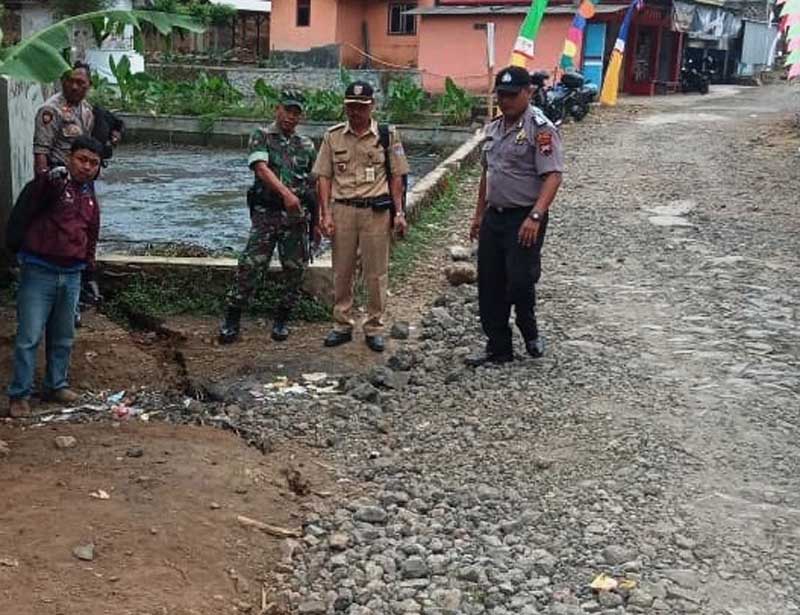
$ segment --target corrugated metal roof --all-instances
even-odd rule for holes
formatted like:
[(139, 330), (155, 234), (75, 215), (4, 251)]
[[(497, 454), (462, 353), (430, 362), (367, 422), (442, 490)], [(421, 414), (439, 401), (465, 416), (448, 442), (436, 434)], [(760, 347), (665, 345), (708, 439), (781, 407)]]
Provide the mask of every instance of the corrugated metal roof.
[[(478, 6), (472, 5), (446, 6), (440, 5), (431, 7), (423, 7), (405, 12), (404, 14), (430, 16), (453, 15), (526, 15), (530, 6), (498, 5)], [(545, 14), (549, 15), (574, 14), (576, 10), (575, 6), (569, 5), (547, 7)], [(613, 13), (626, 10), (627, 5), (607, 5), (599, 4), (595, 6), (596, 13)]]
[(213, 4), (225, 4), (234, 6), (239, 11), (262, 12), (267, 13), (271, 12), (271, 1), (267, 0), (209, 0)]

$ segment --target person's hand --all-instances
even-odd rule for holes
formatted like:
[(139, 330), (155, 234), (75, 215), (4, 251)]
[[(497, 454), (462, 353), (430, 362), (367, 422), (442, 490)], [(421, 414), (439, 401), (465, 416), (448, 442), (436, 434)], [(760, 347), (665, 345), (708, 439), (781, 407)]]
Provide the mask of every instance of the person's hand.
[(518, 237), (519, 242), (523, 247), (528, 248), (533, 246), (538, 236), (540, 222), (534, 220), (527, 216), (519, 230)]
[(314, 224), (311, 231), (312, 237), (313, 246), (318, 247), (322, 241), (323, 233), (322, 228), (318, 224)]
[(474, 216), (472, 220), (469, 232), (469, 237), (470, 241), (474, 241), (478, 239), (482, 220), (482, 217), (478, 216)]
[(53, 168), (48, 171), (48, 178), (51, 180), (57, 180), (66, 178), (69, 174), (67, 168), (64, 166), (58, 166)]
[(330, 213), (326, 213), (322, 218), (320, 226), (321, 231), (324, 236), (328, 238), (332, 238), (335, 232), (335, 226), (334, 222), (333, 217)]
[(404, 214), (403, 213), (399, 213), (395, 215), (394, 222), (394, 230), (399, 238), (404, 238), (408, 229), (408, 224)]
[(287, 212), (291, 215), (297, 216), (302, 214), (301, 207), (301, 202), (299, 198), (293, 193), (289, 191), (283, 197), (284, 206)]
[(112, 130), (110, 133), (110, 140), (112, 145), (115, 146), (121, 141), (122, 134), (117, 130)]

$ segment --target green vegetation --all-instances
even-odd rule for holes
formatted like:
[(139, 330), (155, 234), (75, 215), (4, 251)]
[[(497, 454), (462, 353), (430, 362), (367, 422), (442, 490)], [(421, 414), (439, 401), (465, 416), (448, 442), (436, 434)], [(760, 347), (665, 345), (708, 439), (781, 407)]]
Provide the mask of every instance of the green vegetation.
[[(168, 35), (175, 29), (196, 32), (204, 32), (204, 25), (188, 15), (177, 15), (153, 11), (130, 10), (130, 11), (109, 9), (82, 14), (61, 20), (26, 38), (17, 44), (0, 50), (0, 74), (19, 80), (49, 83), (58, 79), (70, 69), (69, 54), (72, 42), (71, 38), (74, 27), (80, 24), (87, 24), (91, 26), (96, 39), (100, 41), (112, 34), (121, 33), (128, 24), (135, 29), (134, 41), (137, 50), (141, 50), (142, 44), (140, 32), (143, 25), (155, 28), (161, 35)], [(2, 33), (0, 29), (0, 41), (2, 41)]]
[[(203, 117), (203, 126), (213, 126), (215, 120), (224, 117), (253, 118), (271, 118), (280, 97), (280, 90), (259, 78), (254, 85), (255, 101), (249, 100), (223, 77), (201, 73), (192, 81), (181, 81), (159, 78), (147, 73), (132, 74), (126, 57), (118, 63), (111, 61), (110, 68), (117, 81), (116, 87), (96, 75), (90, 98), (93, 102), (114, 110), (140, 114), (177, 114)], [(471, 121), (475, 98), (448, 78), (446, 91), (440, 98), (430, 98), (409, 76), (389, 81), (384, 105), (376, 110), (380, 119), (396, 123), (408, 123), (431, 117), (449, 125), (464, 125)], [(343, 68), (340, 73), (340, 86), (332, 89), (308, 89), (303, 91), (306, 101), (306, 117), (312, 121), (339, 121), (343, 119), (343, 92), (353, 77)]]
[[(171, 272), (149, 277), (137, 276), (117, 292), (111, 293), (102, 310), (114, 320), (126, 325), (130, 313), (144, 314), (154, 317), (162, 317), (178, 315), (193, 315), (222, 316), (229, 279), (222, 280), (211, 271), (199, 271), (190, 275)], [(263, 316), (272, 315), (285, 291), (285, 285), (280, 280), (268, 280), (261, 284), (248, 313)], [(298, 304), (294, 317), (299, 320), (315, 322), (329, 320), (331, 316), (330, 308), (311, 296), (303, 294)]]
[(389, 84), (385, 111), (389, 121), (397, 123), (408, 123), (417, 118), (422, 110), (425, 103), (425, 92), (414, 81), (407, 77), (392, 81)]
[(393, 247), (390, 259), (389, 274), (391, 285), (396, 285), (403, 282), (408, 275), (412, 273), (417, 262), (433, 250), (439, 248), (442, 240), (446, 238), (452, 229), (449, 224), (450, 217), (459, 203), (459, 186), (470, 173), (474, 173), (474, 169), (464, 169), (450, 177), (441, 194), (427, 207), (421, 211), (419, 216), (414, 223), (410, 224), (408, 232), (404, 240), (397, 242)]

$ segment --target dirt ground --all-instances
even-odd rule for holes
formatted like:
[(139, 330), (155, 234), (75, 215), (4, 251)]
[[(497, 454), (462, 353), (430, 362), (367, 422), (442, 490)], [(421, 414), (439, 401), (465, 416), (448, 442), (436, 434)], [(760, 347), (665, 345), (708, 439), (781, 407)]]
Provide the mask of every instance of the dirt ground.
[[(268, 573), (280, 570), (284, 540), (240, 525), (238, 515), (286, 528), (299, 528), (303, 516), (324, 506), (331, 489), (336, 489), (327, 470), (314, 463), (307, 451), (282, 446), (264, 457), (234, 436), (215, 429), (134, 423), (113, 425), (106, 423), (25, 429), (0, 424), (0, 438), (8, 443), (13, 453), (2, 464), (0, 510), (0, 613), (11, 615), (205, 614), (242, 611), (261, 612), (263, 581), (270, 603)], [(288, 487), (285, 470), (296, 469), (310, 484), (311, 493), (301, 498)], [(73, 553), (74, 546), (94, 544), (94, 561), (80, 561)], [(56, 436), (75, 436), (76, 447), (60, 451), (54, 444)], [(106, 491), (110, 499), (91, 497), (100, 490)]]

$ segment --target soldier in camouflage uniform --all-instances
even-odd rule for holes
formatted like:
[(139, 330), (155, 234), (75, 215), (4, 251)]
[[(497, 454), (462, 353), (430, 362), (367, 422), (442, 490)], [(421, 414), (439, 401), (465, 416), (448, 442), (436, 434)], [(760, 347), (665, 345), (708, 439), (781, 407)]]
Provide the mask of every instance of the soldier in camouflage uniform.
[(311, 174), (316, 155), (313, 143), (309, 138), (299, 135), (294, 131), (302, 116), (304, 100), (299, 92), (284, 92), (277, 108), (275, 121), (267, 127), (256, 130), (250, 137), (248, 165), (254, 172), (255, 180), (247, 195), (251, 221), (251, 228), (247, 245), (240, 257), (234, 283), (228, 295), (224, 321), (220, 331), (220, 343), (231, 343), (239, 337), (241, 312), (253, 295), (259, 275), (267, 269), (276, 247), (287, 278), (287, 288), (275, 315), (271, 337), (277, 341), (286, 340), (289, 334), (287, 322), (300, 293), (304, 271), (310, 257), (309, 228), (316, 225), (314, 189)]

